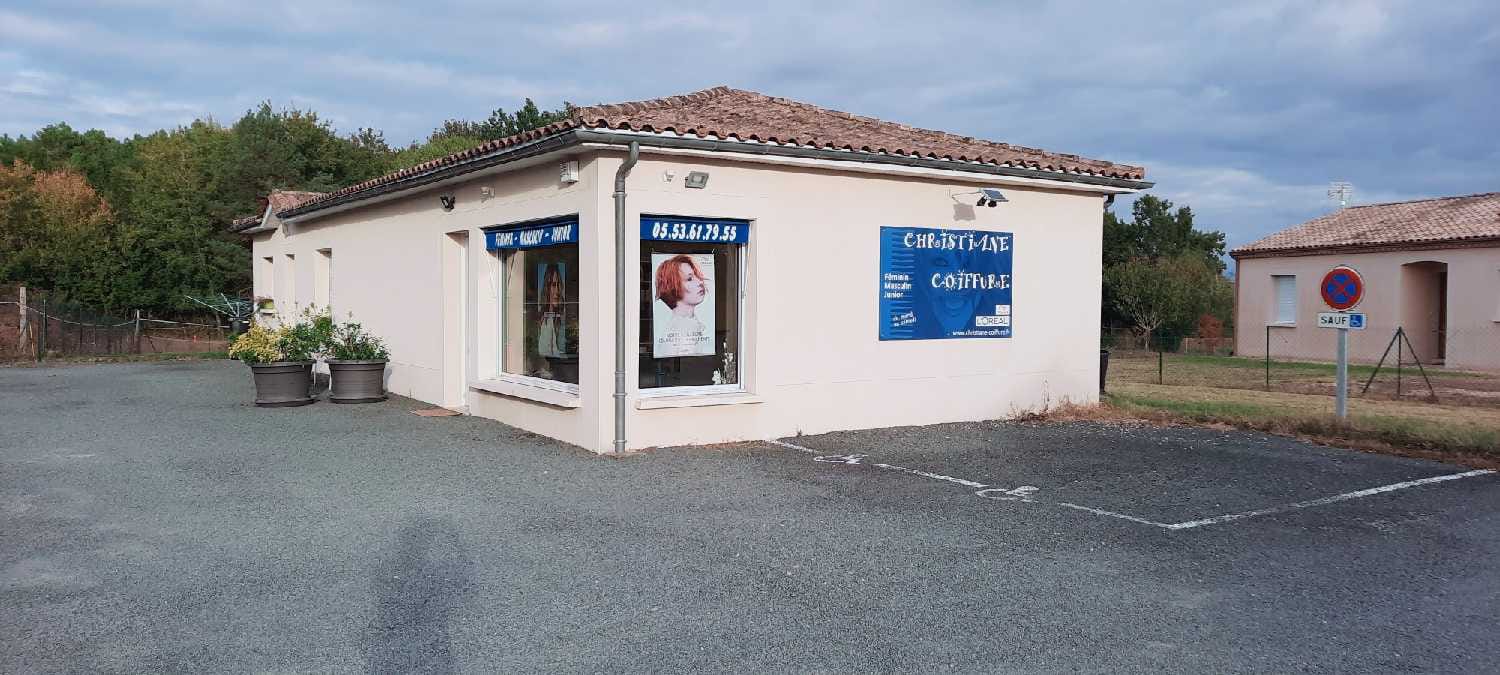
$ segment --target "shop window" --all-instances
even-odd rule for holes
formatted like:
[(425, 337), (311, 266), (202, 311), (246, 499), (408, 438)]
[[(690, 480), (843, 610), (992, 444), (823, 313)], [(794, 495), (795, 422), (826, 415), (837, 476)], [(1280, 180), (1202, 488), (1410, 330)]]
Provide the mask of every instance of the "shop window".
[(486, 247), (500, 257), (499, 361), (501, 375), (528, 377), (576, 386), (579, 378), (579, 281), (580, 269), (576, 219), (522, 225), (486, 231)]
[(695, 219), (643, 216), (641, 224), (640, 293), (639, 389), (665, 391), (675, 387), (714, 387), (729, 390), (741, 389), (745, 247), (750, 229), (747, 221)]
[(1297, 308), (1296, 287), (1296, 275), (1272, 275), (1275, 298), (1273, 324), (1295, 324)]

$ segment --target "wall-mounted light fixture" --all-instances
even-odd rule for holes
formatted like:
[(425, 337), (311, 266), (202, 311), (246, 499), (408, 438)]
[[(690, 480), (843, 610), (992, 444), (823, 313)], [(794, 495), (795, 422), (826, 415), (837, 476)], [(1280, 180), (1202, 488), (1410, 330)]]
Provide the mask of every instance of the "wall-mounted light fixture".
[(951, 195), (955, 202), (959, 201), (958, 197), (966, 195), (980, 195), (974, 206), (982, 206), (995, 207), (1000, 203), (1009, 201), (1000, 190), (991, 188), (983, 188), (976, 191), (957, 193)]
[(684, 187), (689, 188), (700, 189), (705, 188), (709, 179), (709, 173), (700, 171), (692, 171), (685, 176)]
[(439, 196), (440, 203), (444, 211), (452, 211), (456, 202), (455, 196), (451, 194), (444, 194)]
[(491, 187), (485, 186), (480, 188), (480, 197), (481, 201), (486, 201), (494, 197), (494, 189)]

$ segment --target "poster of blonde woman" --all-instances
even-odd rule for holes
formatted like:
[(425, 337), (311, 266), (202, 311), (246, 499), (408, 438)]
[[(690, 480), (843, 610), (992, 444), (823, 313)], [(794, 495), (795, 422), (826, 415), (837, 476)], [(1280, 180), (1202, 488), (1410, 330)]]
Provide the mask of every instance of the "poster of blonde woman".
[(653, 274), (653, 358), (714, 355), (715, 315), (713, 286), (714, 262), (712, 254), (651, 254)]

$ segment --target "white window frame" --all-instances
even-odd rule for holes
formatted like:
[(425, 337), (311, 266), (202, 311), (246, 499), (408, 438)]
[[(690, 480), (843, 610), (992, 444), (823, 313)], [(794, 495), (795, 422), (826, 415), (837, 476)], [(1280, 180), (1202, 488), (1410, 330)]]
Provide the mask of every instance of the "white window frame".
[[(506, 299), (508, 276), (505, 259), (507, 251), (516, 252), (525, 249), (500, 249), (486, 252), (491, 255), (495, 271), (495, 338), (492, 351), (494, 362), (490, 378), (479, 380), (473, 388), (526, 398), (564, 407), (577, 407), (577, 400), (561, 403), (553, 396), (532, 397), (517, 388), (530, 388), (569, 395), (576, 400), (580, 394), (580, 388), (578, 384), (564, 382), (531, 376), (505, 372), (504, 351), (506, 347), (507, 332), (505, 328), (507, 304)], [(581, 242), (567, 244), (578, 248), (581, 268)], [(510, 387), (497, 387), (485, 386), (491, 383), (514, 385)], [(524, 223), (513, 223), (502, 227), (520, 226)], [(579, 302), (582, 313), (582, 297)]]
[[(746, 385), (746, 345), (750, 342), (749, 333), (745, 319), (749, 289), (748, 278), (749, 249), (755, 238), (755, 221), (746, 219), (734, 219), (747, 221), (750, 228), (747, 243), (736, 244), (739, 296), (737, 300), (737, 320), (740, 324), (737, 331), (739, 343), (736, 348), (736, 384), (717, 384), (640, 388), (639, 354), (635, 360), (636, 371), (633, 377), (638, 397), (649, 398), (718, 395), (740, 395), (752, 393)], [(649, 240), (642, 240), (643, 245)]]
[[(1277, 326), (1295, 326), (1298, 312), (1297, 283), (1297, 274), (1271, 274), (1273, 290), (1272, 315), (1268, 325)], [(1283, 278), (1291, 285), (1290, 317), (1285, 320), (1282, 316), (1282, 291), (1281, 287)]]

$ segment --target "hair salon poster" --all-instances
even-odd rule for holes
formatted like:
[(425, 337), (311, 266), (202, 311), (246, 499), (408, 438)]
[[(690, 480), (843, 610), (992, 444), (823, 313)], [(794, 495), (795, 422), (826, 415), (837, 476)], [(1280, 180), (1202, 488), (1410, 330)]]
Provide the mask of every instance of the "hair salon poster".
[(1011, 233), (967, 230), (902, 227), (881, 227), (879, 340), (911, 340), (968, 338), (1009, 338), (1012, 334), (1012, 271), (1013, 237)]
[(651, 257), (653, 302), (653, 358), (714, 355), (715, 314), (713, 277), (714, 273), (714, 259), (712, 254), (671, 254), (653, 253)]

